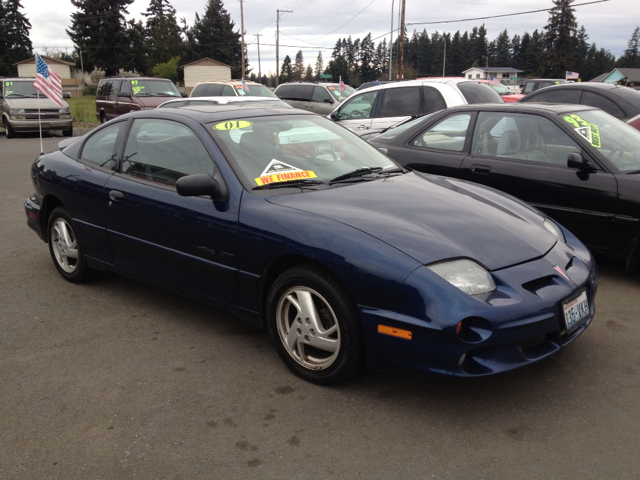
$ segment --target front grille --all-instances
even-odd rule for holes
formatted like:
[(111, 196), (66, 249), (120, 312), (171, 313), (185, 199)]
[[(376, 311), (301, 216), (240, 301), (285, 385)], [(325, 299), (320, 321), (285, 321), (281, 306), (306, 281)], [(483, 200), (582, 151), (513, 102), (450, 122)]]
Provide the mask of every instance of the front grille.
[(35, 109), (25, 109), (25, 113), (28, 114), (36, 114), (40, 111), (41, 114), (57, 114), (59, 113), (59, 109), (39, 109), (41, 110)]

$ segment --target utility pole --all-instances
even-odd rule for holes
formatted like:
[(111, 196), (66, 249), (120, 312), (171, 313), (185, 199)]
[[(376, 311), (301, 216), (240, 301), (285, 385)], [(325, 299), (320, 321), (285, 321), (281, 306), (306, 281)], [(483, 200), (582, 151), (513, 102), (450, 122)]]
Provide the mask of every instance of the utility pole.
[(394, 5), (394, 0), (392, 0), (391, 19), (391, 35), (389, 47), (389, 81), (392, 81), (392, 72), (393, 50), (393, 27)]
[(401, 0), (401, 19), (400, 26), (399, 49), (399, 56), (398, 60), (399, 64), (398, 75), (398, 81), (403, 81), (403, 50), (404, 38), (405, 16), (405, 0)]
[(260, 34), (254, 34), (257, 38), (258, 55), (259, 67), (259, 82), (257, 83), (261, 83), (261, 69), (260, 56), (259, 37), (262, 35)]
[(245, 52), (244, 31), (243, 10), (243, 0), (240, 0), (241, 20), (241, 32), (242, 54), (242, 78), (244, 81), (245, 75)]
[(446, 46), (447, 44), (445, 35), (443, 34), (444, 49), (443, 68), (443, 72), (442, 76), (445, 77), (446, 58)]
[(279, 84), (279, 25), (280, 13), (290, 13), (293, 11), (285, 10), (279, 10), (278, 8), (277, 13), (277, 20), (276, 43), (276, 79), (276, 88)]

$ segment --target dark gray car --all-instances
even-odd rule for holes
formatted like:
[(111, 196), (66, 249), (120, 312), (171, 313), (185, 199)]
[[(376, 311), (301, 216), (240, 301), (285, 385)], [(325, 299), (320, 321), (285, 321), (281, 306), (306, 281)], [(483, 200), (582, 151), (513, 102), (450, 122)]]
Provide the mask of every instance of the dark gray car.
[(356, 90), (347, 85), (342, 93), (340, 89), (339, 83), (325, 83), (298, 82), (294, 83), (284, 83), (278, 86), (274, 92), (281, 99), (293, 107), (319, 114), (327, 115), (333, 111), (339, 104), (356, 91)]

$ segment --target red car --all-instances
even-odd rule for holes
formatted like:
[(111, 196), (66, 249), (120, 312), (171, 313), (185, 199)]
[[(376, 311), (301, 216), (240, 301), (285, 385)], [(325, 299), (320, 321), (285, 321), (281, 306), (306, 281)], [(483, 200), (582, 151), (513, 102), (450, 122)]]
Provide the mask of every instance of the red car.
[(496, 85), (490, 83), (490, 81), (485, 79), (478, 79), (477, 82), (489, 84), (502, 98), (504, 102), (509, 103), (515, 102), (525, 96), (522, 94), (516, 94), (511, 91), (507, 87), (500, 83)]

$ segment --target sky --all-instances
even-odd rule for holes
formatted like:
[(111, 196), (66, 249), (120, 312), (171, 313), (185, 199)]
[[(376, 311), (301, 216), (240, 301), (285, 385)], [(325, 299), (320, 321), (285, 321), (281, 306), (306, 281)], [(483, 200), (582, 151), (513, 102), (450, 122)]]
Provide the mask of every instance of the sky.
[[(243, 0), (244, 28), (250, 66), (258, 74), (258, 54), (256, 33), (260, 35), (260, 65), (262, 73), (274, 72), (276, 67), (276, 13), (278, 9), (292, 11), (280, 14), (280, 63), (287, 54), (293, 61), (297, 52), (302, 49), (305, 64), (314, 65), (320, 51), (325, 64), (330, 60), (331, 52), (338, 39), (349, 37), (363, 39), (370, 31), (376, 45), (386, 37), (389, 43), (392, 19), (394, 29), (398, 29), (399, 0), (388, 0)], [(553, 4), (551, 0), (530, 0), (525, 2), (513, 0), (405, 0), (405, 21), (409, 35), (415, 31), (462, 33), (484, 23), (490, 42), (506, 29), (510, 36), (543, 29), (550, 17), (547, 11), (493, 19), (471, 20), (466, 19), (532, 11), (551, 8)], [(583, 6), (578, 6), (595, 0), (575, 0), (574, 5), (577, 24), (585, 27), (589, 37), (588, 41), (608, 50), (617, 57), (621, 56), (635, 28), (640, 26), (640, 16), (637, 0), (610, 0)], [(70, 0), (21, 0), (24, 13), (32, 24), (30, 36), (35, 51), (43, 53), (45, 48), (72, 51), (73, 45), (65, 30), (70, 26), (70, 14), (76, 11)], [(206, 7), (206, 0), (173, 0), (172, 5), (177, 11), (177, 18), (184, 17), (190, 26), (194, 23), (196, 11), (201, 17)], [(239, 33), (241, 23), (240, 0), (227, 0), (224, 4)], [(150, 0), (135, 0), (128, 8), (128, 18), (142, 19)], [(428, 24), (424, 22), (451, 22)], [(397, 30), (392, 37), (397, 38)]]

